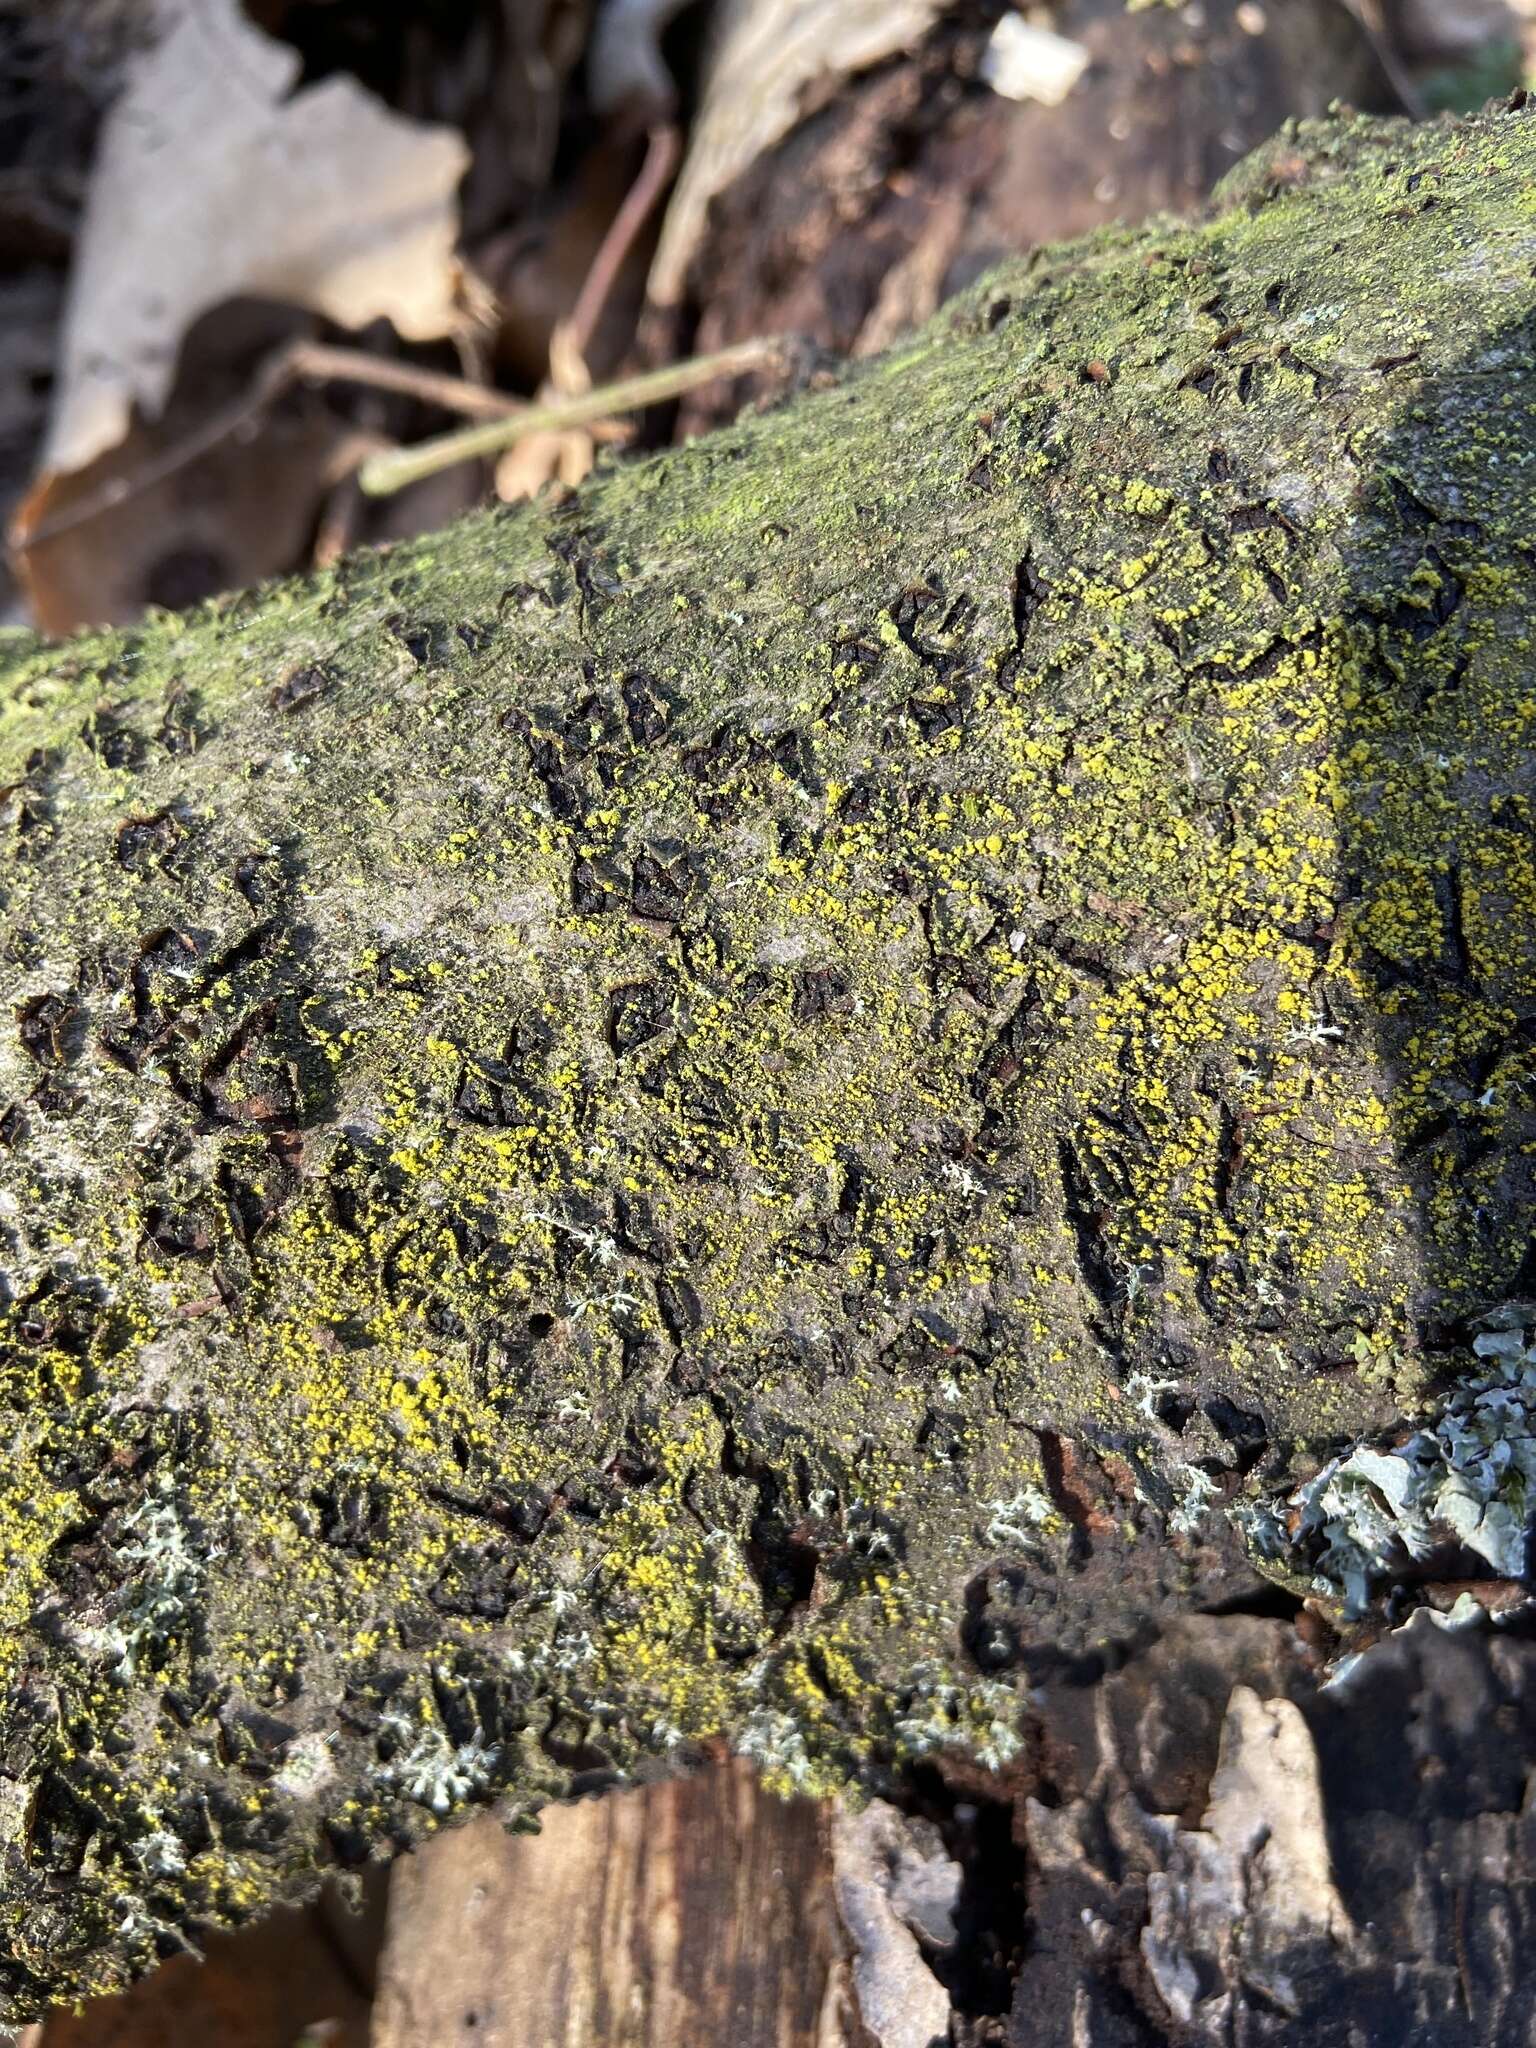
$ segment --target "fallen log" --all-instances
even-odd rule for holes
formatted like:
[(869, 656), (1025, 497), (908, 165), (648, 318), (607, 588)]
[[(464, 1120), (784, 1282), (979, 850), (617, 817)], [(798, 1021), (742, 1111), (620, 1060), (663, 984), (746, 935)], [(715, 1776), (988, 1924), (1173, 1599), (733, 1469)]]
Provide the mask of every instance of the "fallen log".
[[(719, 1735), (781, 1788), (820, 1795), (936, 1752), (1003, 1767), (1021, 1751), (1029, 1686), (1100, 1671), (1179, 1612), (1256, 1596), (1262, 1568), (1362, 1605), (1508, 1569), (1522, 1531), (1536, 946), (1530, 669), (1536, 128), (1523, 107), (1433, 129), (1349, 121), (1288, 131), (1229, 180), (1210, 222), (1102, 235), (993, 276), (908, 345), (698, 445), (607, 474), (560, 505), (480, 515), (429, 541), (70, 646), (5, 643), (0, 1213), (5, 1235), (1, 1993), (13, 2016), (92, 1991), (494, 1796), (509, 1810), (673, 1767)], [(1394, 1450), (1428, 1403), (1430, 1447), (1288, 1499), (1339, 1445)]]

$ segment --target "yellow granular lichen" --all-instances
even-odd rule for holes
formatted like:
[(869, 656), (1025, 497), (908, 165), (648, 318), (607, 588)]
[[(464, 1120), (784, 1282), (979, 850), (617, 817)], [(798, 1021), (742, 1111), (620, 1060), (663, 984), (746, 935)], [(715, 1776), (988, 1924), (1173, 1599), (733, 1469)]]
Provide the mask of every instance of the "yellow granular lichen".
[[(566, 507), (495, 516), (319, 577), (62, 650), (12, 643), (0, 713), (3, 1329), (9, 1463), (0, 1488), (8, 1768), (90, 1813), (94, 1862), (71, 1882), (72, 1947), (27, 1932), (53, 1853), (15, 1864), (0, 1941), (50, 1991), (82, 1993), (145, 1959), (162, 1920), (229, 1920), (496, 1790), (526, 1804), (723, 1733), (782, 1787), (825, 1792), (892, 1756), (951, 1746), (1006, 1762), (1038, 1658), (1090, 1658), (1152, 1613), (1231, 1585), (1234, 1539), (1205, 1502), (1240, 1491), (1248, 1446), (1287, 1469), (1320, 1440), (1388, 1425), (1431, 1384), (1447, 1329), (1513, 1288), (1526, 1263), (1536, 1107), (1528, 368), (1506, 340), (1536, 297), (1514, 186), (1534, 131), (1513, 114), (1426, 138), (1344, 124), (1296, 140), (1317, 177), (1189, 229), (1105, 236), (986, 284), (892, 356), (721, 439), (603, 475)], [(1384, 238), (1376, 214), (1432, 149), (1440, 204)]]

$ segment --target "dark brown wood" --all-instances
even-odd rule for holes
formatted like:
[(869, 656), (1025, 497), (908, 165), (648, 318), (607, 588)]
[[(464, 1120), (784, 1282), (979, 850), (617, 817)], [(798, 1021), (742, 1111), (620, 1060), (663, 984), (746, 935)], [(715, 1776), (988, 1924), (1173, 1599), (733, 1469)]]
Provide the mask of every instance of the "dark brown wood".
[(1191, 1617), (1099, 1687), (1052, 1689), (1043, 1700), (1036, 1768), (1014, 1811), (1029, 1910), (1008, 2042), (1017, 2048), (1419, 2048), (1524, 2048), (1536, 2035), (1536, 1873), (1529, 1788), (1536, 1751), (1536, 1646), (1488, 1626), (1445, 1630), (1423, 1609), (1334, 1683), (1320, 1688), (1302, 1623), (1257, 1615)]
[[(1397, 93), (1372, 42), (1341, 0), (1285, 0), (1262, 8), (1215, 0), (1197, 9), (1156, 7), (1127, 19), (1123, 0), (1067, 0), (1053, 11), (1056, 26), (1088, 50), (1091, 65), (1078, 89), (1057, 107), (1005, 99), (985, 84), (979, 72), (989, 28), (978, 9), (947, 8), (921, 45), (827, 91), (796, 128), (717, 198), (692, 264), (683, 319), (699, 350), (758, 334), (794, 331), (839, 354), (873, 354), (931, 316), (942, 300), (1010, 256), (1111, 223), (1199, 209), (1218, 180), (1287, 118), (1318, 116), (1335, 97), (1369, 108), (1395, 108)], [(692, 433), (732, 418), (745, 387), (696, 393), (683, 404), (683, 426)], [(656, 345), (668, 352), (677, 338), (668, 330)]]

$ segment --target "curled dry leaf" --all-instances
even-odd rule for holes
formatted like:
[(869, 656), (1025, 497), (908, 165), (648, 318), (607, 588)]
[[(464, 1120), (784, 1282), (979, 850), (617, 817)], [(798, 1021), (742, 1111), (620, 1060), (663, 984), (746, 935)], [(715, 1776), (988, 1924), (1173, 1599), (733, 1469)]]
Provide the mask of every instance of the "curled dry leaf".
[(649, 281), (649, 296), (657, 305), (672, 306), (682, 298), (689, 264), (701, 235), (710, 201), (786, 135), (799, 119), (806, 93), (816, 83), (857, 73), (911, 46), (943, 11), (944, 0), (840, 0), (835, 8), (820, 0), (722, 0), (713, 35), (702, 105), (664, 225)]
[(50, 472), (76, 470), (123, 439), (134, 413), (157, 417), (170, 391), (182, 338), (200, 314), (230, 298), (256, 297), (305, 306), (350, 329), (383, 317), (410, 340), (441, 336), (455, 323), (456, 186), (468, 163), (465, 145), (454, 129), (411, 122), (391, 112), (353, 80), (338, 76), (296, 90), (298, 53), (249, 25), (236, 0), (159, 0), (161, 38), (129, 62), (121, 96), (106, 121), (93, 174), (67, 315), (59, 395), (43, 466)]
[(315, 312), (349, 328), (387, 318), (402, 336), (420, 340), (448, 333), (460, 320), (456, 190), (468, 156), (456, 130), (404, 120), (346, 76), (294, 91), (300, 56), (249, 23), (235, 0), (158, 0), (155, 36), (130, 56), (98, 146), (65, 318), (57, 396), (40, 474), (11, 526), (18, 573), (36, 623), (49, 632), (130, 620), (150, 603), (179, 604), (295, 566), (326, 492), (359, 451), (356, 435), (323, 407), (254, 408), (240, 428), (185, 463), (176, 458), (244, 388), (265, 306), (276, 339)]
[(84, 626), (129, 623), (151, 605), (178, 609), (221, 590), (242, 587), (289, 570), (303, 558), (324, 495), (367, 451), (368, 443), (320, 405), (289, 407), (262, 420), (258, 431), (226, 437), (192, 463), (160, 473), (188, 434), (197, 430), (216, 384), (199, 376), (196, 405), (175, 401), (161, 420), (132, 424), (122, 441), (84, 469), (49, 479), (45, 498), (51, 531), (19, 557), (18, 567), (31, 618), (41, 631), (63, 635)]
[[(595, 466), (596, 444), (591, 428), (581, 427), (535, 430), (516, 441), (497, 459), (494, 482), (497, 495), (504, 503), (535, 497), (546, 484), (557, 481), (570, 489), (580, 484)], [(568, 318), (554, 325), (549, 352), (549, 375), (540, 385), (536, 402), (545, 403), (591, 390), (592, 378)]]
[(508, 503), (536, 496), (545, 486), (553, 481), (574, 489), (591, 472), (595, 459), (595, 440), (588, 429), (540, 430), (525, 436), (497, 460), (494, 484), (499, 498)]

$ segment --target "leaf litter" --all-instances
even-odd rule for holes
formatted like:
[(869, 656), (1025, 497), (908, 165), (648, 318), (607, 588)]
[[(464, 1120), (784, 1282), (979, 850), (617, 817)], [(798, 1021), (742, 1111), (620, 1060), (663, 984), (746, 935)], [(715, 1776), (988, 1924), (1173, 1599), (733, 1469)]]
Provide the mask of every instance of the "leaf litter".
[[(13, 564), (34, 622), (51, 631), (121, 620), (336, 557), (351, 545), (430, 529), (492, 490), (507, 499), (575, 485), (595, 464), (699, 429), (754, 391), (771, 398), (815, 352), (866, 355), (896, 340), (993, 256), (1113, 214), (1169, 203), (1150, 155), (1142, 186), (1106, 170), (1122, 130), (1111, 56), (1132, 34), (1116, 0), (477, 0), (380, 8), (340, 0), (0, 0), (0, 62), (15, 55), (64, 107), (71, 66), (88, 75), (100, 124), (88, 178), (0, 142), (0, 269), (11, 239), (45, 256), (16, 275), (3, 416)], [(1536, 0), (1367, 0), (1411, 64), (1485, 66), (1533, 40)], [(1152, 40), (1135, 31), (1154, 95), (1215, 52), (1230, 14), (1256, 53), (1294, 41), (1292, 16), (1358, 16), (1363, 0), (1245, 0), (1233, 9), (1155, 9)], [(751, 192), (781, 161), (832, 226), (828, 248)], [(705, 387), (689, 374), (701, 359), (794, 333), (813, 347), (763, 352), (764, 371)], [(435, 436), (442, 451), (387, 503), (365, 497), (356, 476)], [(691, 398), (627, 416), (604, 393), (663, 388), (635, 381), (681, 359)], [(491, 422), (523, 405), (533, 416), (470, 458), (442, 430), (456, 419)], [(850, 331), (825, 331), (843, 245), (862, 236)], [(778, 286), (742, 294), (737, 241), (744, 232)], [(1043, 150), (1050, 192), (1013, 190)], [(817, 194), (815, 179), (838, 163), (857, 189)], [(807, 155), (796, 138), (832, 121), (827, 149)], [(25, 496), (15, 486), (50, 412)], [(61, 318), (58, 266), (72, 272)]]

